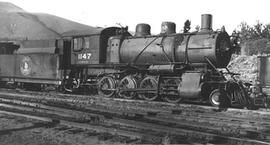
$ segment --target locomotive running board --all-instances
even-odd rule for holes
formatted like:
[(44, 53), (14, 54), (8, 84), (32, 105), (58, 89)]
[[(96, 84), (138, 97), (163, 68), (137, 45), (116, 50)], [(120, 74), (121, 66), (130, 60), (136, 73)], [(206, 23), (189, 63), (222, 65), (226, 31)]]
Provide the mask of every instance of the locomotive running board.
[(61, 85), (62, 83), (62, 81), (60, 80), (50, 80), (36, 79), (25, 79), (15, 78), (14, 80), (15, 82), (30, 83), (39, 83), (48, 84)]
[(117, 89), (102, 89), (103, 91), (107, 91), (105, 90), (110, 91), (118, 91), (116, 90), (120, 91), (131, 92), (136, 92), (134, 91), (139, 92), (151, 92), (149, 91), (153, 92), (157, 92), (157, 89), (148, 89), (138, 88), (134, 89), (130, 88), (126, 88), (122, 89), (121, 88)]

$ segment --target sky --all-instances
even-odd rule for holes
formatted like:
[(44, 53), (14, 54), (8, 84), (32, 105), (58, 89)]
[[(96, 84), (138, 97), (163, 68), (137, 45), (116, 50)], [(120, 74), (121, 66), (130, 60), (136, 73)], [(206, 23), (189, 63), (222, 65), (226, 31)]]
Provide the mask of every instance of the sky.
[(184, 23), (187, 19), (191, 20), (191, 27), (193, 31), (197, 25), (200, 25), (201, 14), (213, 14), (213, 30), (219, 29), (224, 25), (228, 33), (229, 33), (238, 28), (239, 24), (244, 21), (253, 26), (258, 21), (259, 21), (265, 24), (270, 22), (270, 13), (269, 11), (270, 5), (270, 0), (5, 0), (5, 2), (10, 2), (20, 7), (29, 12), (47, 13), (92, 26), (106, 27), (115, 26), (118, 22), (123, 26), (129, 26), (129, 31), (135, 31), (136, 24), (141, 23), (147, 23), (151, 25), (151, 32), (155, 34), (160, 33), (160, 29), (162, 21), (170, 21), (176, 23), (176, 32), (179, 32), (183, 29)]

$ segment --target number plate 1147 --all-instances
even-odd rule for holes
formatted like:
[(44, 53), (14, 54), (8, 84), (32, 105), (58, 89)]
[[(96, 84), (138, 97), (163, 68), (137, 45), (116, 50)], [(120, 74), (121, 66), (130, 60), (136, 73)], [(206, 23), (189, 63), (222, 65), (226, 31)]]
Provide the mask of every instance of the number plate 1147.
[(86, 60), (90, 59), (91, 55), (91, 53), (80, 53), (82, 54), (78, 54), (78, 59), (82, 59)]

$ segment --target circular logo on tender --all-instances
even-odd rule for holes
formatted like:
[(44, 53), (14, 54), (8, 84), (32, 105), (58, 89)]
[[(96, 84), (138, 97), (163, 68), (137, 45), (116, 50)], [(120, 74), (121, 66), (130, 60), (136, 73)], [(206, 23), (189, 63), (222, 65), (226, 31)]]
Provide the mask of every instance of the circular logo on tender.
[(22, 60), (21, 64), (20, 65), (20, 69), (22, 74), (25, 75), (29, 75), (31, 71), (31, 58), (27, 56), (25, 56)]

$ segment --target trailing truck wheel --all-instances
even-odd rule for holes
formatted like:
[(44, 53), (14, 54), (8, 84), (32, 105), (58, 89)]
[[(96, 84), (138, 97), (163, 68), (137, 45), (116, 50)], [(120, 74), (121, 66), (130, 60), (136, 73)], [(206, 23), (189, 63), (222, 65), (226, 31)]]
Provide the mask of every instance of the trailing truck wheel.
[(114, 79), (115, 78), (113, 78), (109, 76), (106, 76), (104, 77), (99, 81), (98, 86), (98, 91), (99, 95), (102, 95), (104, 97), (111, 97), (115, 94), (116, 90), (116, 83)]
[(135, 98), (137, 93), (134, 91), (126, 91), (123, 89), (136, 89), (137, 87), (137, 83), (135, 79), (133, 79), (135, 78), (131, 76), (127, 76), (125, 77), (120, 81), (119, 86), (120, 91), (119, 91), (118, 95), (123, 98), (130, 99)]
[(158, 97), (158, 82), (156, 78), (150, 76), (145, 78), (141, 81), (140, 86), (141, 89), (143, 89), (147, 90), (139, 94), (139, 97), (145, 100), (152, 101), (157, 99)]
[(164, 100), (170, 103), (178, 103), (182, 101), (184, 99), (180, 97), (175, 95), (166, 95), (165, 97), (164, 95)]
[(212, 106), (217, 107), (220, 105), (220, 94), (221, 96), (219, 89), (214, 89), (216, 90), (213, 90), (209, 96), (209, 102), (210, 102)]

